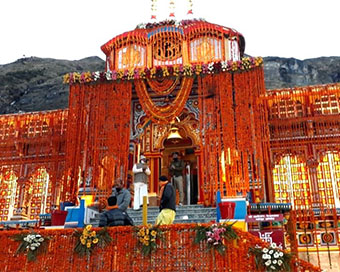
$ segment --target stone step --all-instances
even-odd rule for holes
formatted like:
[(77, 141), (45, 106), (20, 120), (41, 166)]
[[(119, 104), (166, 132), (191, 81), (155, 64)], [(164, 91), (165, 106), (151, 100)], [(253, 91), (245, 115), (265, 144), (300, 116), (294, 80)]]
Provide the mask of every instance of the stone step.
[[(192, 219), (176, 219), (174, 220), (174, 224), (194, 223), (206, 223), (211, 222), (216, 220), (216, 218), (212, 219), (213, 218), (205, 218), (207, 219), (199, 218), (196, 218)], [(98, 226), (99, 222), (98, 220), (91, 219), (91, 223), (94, 227)], [(156, 218), (148, 218), (147, 223), (150, 224), (155, 224)], [(142, 220), (134, 220), (133, 219), (134, 225), (139, 226), (137, 225), (142, 225)]]
[[(182, 206), (176, 206), (176, 215), (174, 223), (202, 223), (214, 221), (216, 220), (216, 208), (210, 207), (204, 207), (201, 205), (186, 205)], [(130, 208), (127, 212), (134, 222), (135, 225), (142, 225), (142, 210), (137, 211)], [(147, 220), (149, 224), (154, 224), (159, 213), (159, 207), (148, 207), (148, 216)], [(95, 226), (99, 224), (99, 214), (97, 214), (96, 217), (91, 219), (91, 223)]]

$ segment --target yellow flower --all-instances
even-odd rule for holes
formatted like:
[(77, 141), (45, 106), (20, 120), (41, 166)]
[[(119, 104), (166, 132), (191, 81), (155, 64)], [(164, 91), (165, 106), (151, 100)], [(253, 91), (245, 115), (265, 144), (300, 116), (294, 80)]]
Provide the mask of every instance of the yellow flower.
[(157, 234), (158, 233), (154, 230), (153, 231), (152, 229), (151, 234), (154, 238)]
[(94, 244), (97, 244), (99, 242), (98, 238), (95, 238), (93, 241)]
[(148, 246), (149, 244), (148, 240), (147, 242), (146, 240), (144, 243), (145, 246)]
[(88, 249), (89, 248), (91, 247), (91, 243), (88, 242), (86, 245)]
[(65, 74), (63, 77), (63, 82), (64, 84), (68, 84), (70, 80), (70, 75), (69, 74)]
[(149, 232), (149, 229), (146, 229), (146, 233), (148, 236)]
[(82, 245), (85, 245), (86, 244), (86, 240), (81, 238), (80, 240)]
[(148, 241), (149, 240), (149, 236), (145, 236), (144, 239), (144, 240)]
[(95, 237), (96, 235), (96, 231), (92, 231), (91, 233), (91, 237)]
[(141, 230), (140, 228), (138, 235), (143, 236), (145, 235), (145, 232), (143, 227)]
[(142, 243), (144, 243), (144, 240), (145, 239), (141, 238), (138, 240)]
[(87, 225), (85, 229), (88, 231), (90, 231), (92, 227), (92, 225)]

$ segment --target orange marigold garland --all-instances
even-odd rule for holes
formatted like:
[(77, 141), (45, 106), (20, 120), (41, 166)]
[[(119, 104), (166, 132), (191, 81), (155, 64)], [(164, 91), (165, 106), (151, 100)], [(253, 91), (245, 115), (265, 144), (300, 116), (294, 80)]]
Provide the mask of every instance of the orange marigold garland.
[(47, 242), (50, 238), (48, 237), (44, 237), (38, 233), (32, 232), (31, 233), (27, 233), (17, 234), (11, 237), (14, 241), (20, 241), (20, 245), (18, 247), (16, 251), (16, 254), (24, 253), (27, 255), (27, 259), (29, 262), (37, 260), (36, 259), (38, 254), (40, 254), (44, 252), (46, 252)]
[(75, 246), (74, 251), (81, 256), (85, 255), (90, 256), (94, 249), (98, 246), (102, 248), (106, 247), (112, 240), (106, 228), (104, 228), (97, 232), (93, 230), (92, 229), (92, 225), (86, 225), (88, 226), (84, 227), (82, 233), (77, 230), (75, 231), (74, 235), (78, 238)]
[(148, 92), (146, 84), (143, 80), (136, 80), (135, 85), (136, 91), (143, 109), (146, 114), (152, 118), (155, 122), (162, 123), (167, 123), (173, 118), (179, 114), (183, 109), (191, 91), (192, 86), (194, 78), (183, 77), (181, 86), (179, 91), (176, 97), (172, 103), (166, 106), (157, 106), (152, 100)]

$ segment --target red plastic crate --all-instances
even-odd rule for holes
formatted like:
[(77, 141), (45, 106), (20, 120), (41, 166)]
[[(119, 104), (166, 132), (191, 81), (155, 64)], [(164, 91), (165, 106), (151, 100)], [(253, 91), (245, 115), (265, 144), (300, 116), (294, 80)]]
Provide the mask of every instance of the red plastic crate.
[(223, 202), (219, 203), (219, 206), (221, 214), (221, 218), (224, 219), (232, 219), (234, 218), (235, 208), (235, 202)]
[(56, 210), (52, 212), (51, 221), (51, 225), (54, 226), (59, 226), (64, 225), (67, 215), (68, 212), (66, 211)]

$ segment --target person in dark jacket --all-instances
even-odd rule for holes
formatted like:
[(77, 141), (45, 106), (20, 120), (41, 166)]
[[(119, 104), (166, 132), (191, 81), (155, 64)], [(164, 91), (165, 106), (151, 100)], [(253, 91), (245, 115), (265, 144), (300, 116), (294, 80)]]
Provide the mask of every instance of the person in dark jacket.
[(119, 209), (126, 212), (126, 211), (130, 204), (131, 200), (131, 195), (129, 191), (123, 187), (123, 182), (120, 178), (116, 180), (114, 186), (112, 190), (112, 195), (116, 196), (117, 200), (117, 204)]
[(108, 199), (108, 207), (106, 212), (100, 214), (100, 216), (99, 227), (112, 226), (116, 226), (133, 225), (133, 221), (132, 220), (128, 215), (127, 213), (119, 209), (117, 204), (117, 200), (116, 196), (110, 196)]
[(159, 206), (160, 212), (156, 220), (156, 224), (159, 225), (172, 224), (175, 218), (176, 212), (176, 195), (174, 187), (169, 182), (166, 176), (162, 176), (159, 178), (160, 186), (160, 208)]

